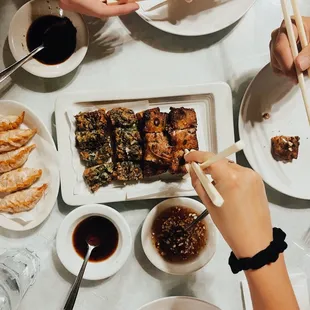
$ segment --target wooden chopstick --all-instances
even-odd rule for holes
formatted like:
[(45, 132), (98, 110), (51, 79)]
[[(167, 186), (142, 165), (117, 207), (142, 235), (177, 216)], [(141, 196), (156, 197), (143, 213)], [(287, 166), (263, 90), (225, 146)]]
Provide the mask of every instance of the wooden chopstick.
[[(295, 37), (294, 32), (292, 21), (288, 11), (287, 2), (287, 0), (281, 0), (281, 4), (285, 23), (291, 48), (292, 53), (295, 61), (299, 53)], [(302, 95), (307, 115), (309, 123), (310, 125), (310, 110), (309, 101), (307, 95), (304, 76), (302, 72), (297, 68), (296, 64), (295, 64), (299, 85)]]
[(192, 162), (190, 166), (193, 170), (197, 176), (208, 196), (212, 202), (216, 207), (220, 207), (224, 204), (224, 200), (213, 184), (211, 182), (207, 176), (196, 162)]
[(224, 150), (212, 157), (200, 165), (201, 169), (205, 169), (216, 162), (223, 159), (228, 157), (244, 149), (245, 145), (243, 141), (241, 140), (240, 140)]
[[(309, 43), (308, 44), (308, 39), (306, 33), (302, 18), (298, 5), (298, 4), (296, 0), (291, 0), (291, 2), (297, 27), (301, 45), (303, 49), (307, 47)], [(308, 76), (310, 77), (310, 68), (306, 71), (308, 72)]]

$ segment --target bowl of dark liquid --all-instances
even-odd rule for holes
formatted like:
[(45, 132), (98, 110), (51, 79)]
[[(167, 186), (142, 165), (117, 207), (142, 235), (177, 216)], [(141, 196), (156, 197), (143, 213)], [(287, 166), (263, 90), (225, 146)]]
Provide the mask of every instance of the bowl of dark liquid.
[(13, 18), (10, 25), (8, 38), (11, 51), (15, 59), (19, 60), (24, 57), (44, 42), (45, 48), (37, 54), (23, 66), (24, 69), (33, 74), (40, 77), (51, 78), (62, 76), (72, 71), (78, 67), (85, 57), (88, 47), (88, 29), (81, 15), (73, 12), (67, 12), (60, 9), (58, 1), (54, 0), (43, 1), (41, 0), (32, 0), (20, 8)]
[(76, 209), (67, 216), (62, 223), (58, 231), (56, 241), (57, 254), (63, 265), (73, 274), (77, 276), (87, 251), (87, 240), (94, 239), (99, 245), (92, 252), (83, 278), (89, 280), (98, 280), (107, 278), (115, 274), (124, 265), (128, 258), (132, 248), (132, 238), (130, 229), (127, 223), (121, 214), (115, 210), (107, 206), (94, 204), (80, 207)]

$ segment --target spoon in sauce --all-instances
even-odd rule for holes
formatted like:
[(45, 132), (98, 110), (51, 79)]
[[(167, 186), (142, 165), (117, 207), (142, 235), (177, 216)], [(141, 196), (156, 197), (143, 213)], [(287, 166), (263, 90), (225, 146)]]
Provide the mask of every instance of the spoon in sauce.
[(88, 248), (85, 258), (78, 275), (74, 282), (72, 286), (68, 297), (65, 305), (63, 309), (66, 310), (72, 310), (74, 306), (79, 290), (80, 286), (87, 264), (92, 252), (96, 247), (100, 246), (100, 239), (94, 236), (89, 236), (86, 241)]
[(46, 48), (53, 46), (58, 43), (58, 44), (66, 40), (69, 35), (72, 35), (71, 30), (68, 26), (67, 22), (64, 18), (64, 20), (56, 23), (52, 25), (44, 32), (42, 44), (35, 48), (26, 56), (20, 60), (0, 72), (0, 83), (4, 81), (7, 78), (19, 68), (41, 51)]

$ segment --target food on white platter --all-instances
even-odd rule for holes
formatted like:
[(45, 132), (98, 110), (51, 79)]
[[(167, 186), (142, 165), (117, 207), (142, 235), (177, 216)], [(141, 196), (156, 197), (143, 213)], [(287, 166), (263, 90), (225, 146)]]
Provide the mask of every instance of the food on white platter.
[(32, 185), (37, 181), (39, 180), (42, 174), (42, 170), (41, 169), (29, 168), (21, 168), (5, 173), (0, 176), (0, 193), (10, 193), (14, 192), (28, 188)]
[(18, 149), (27, 143), (28, 143), (31, 138), (36, 134), (37, 130), (35, 129), (14, 129), (16, 130), (3, 131), (5, 132), (0, 132), (0, 153), (6, 152)]
[(23, 122), (25, 113), (24, 111), (19, 115), (18, 116), (12, 115), (7, 116), (3, 115), (0, 115), (0, 132), (10, 130), (17, 129)]
[(34, 144), (31, 145), (22, 147), (18, 149), (13, 151), (0, 154), (0, 173), (4, 173), (20, 167), (26, 162), (28, 158), (30, 153), (37, 146)]
[(38, 187), (34, 187), (13, 193), (8, 195), (4, 198), (0, 200), (0, 211), (8, 213), (18, 213), (31, 210), (35, 207), (44, 194), (48, 186), (47, 184), (43, 184), (42, 186)]

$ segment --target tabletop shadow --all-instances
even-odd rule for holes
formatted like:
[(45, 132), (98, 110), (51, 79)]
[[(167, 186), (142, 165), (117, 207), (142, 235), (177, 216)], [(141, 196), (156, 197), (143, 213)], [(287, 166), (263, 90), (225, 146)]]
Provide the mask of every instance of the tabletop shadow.
[(58, 208), (61, 214), (65, 215), (65, 216), (69, 214), (69, 213), (74, 210), (79, 206), (71, 206), (66, 204), (63, 199), (61, 194), (61, 190), (60, 190), (57, 198)]
[[(71, 72), (66, 75), (61, 77), (48, 79), (49, 78), (43, 78), (37, 77), (31, 74), (22, 68), (20, 68), (10, 76), (12, 83), (19, 85), (20, 87), (28, 89), (35, 92), (47, 93), (56, 91), (61, 89), (72, 83), (75, 78), (78, 74), (79, 68), (77, 68)], [(2, 54), (3, 52), (3, 60), (5, 67), (9, 67), (11, 65), (16, 62), (10, 50), (9, 46), (8, 39), (6, 39), (3, 49)]]
[(202, 49), (207, 48), (219, 42), (225, 38), (235, 27), (239, 21), (236, 22), (230, 26), (218, 32), (209, 35), (192, 37), (173, 35), (160, 30), (154, 27), (141, 18), (138, 14), (131, 14), (124, 16), (120, 17), (121, 20), (125, 27), (130, 31), (132, 38), (136, 40), (141, 41), (150, 46), (159, 50), (170, 52), (179, 53), (185, 53), (197, 51)]
[[(53, 248), (52, 253), (52, 259), (54, 266), (58, 273), (66, 282), (73, 283), (76, 277), (76, 276), (70, 273), (63, 265), (59, 259), (55, 248)], [(81, 285), (81, 287), (96, 287), (104, 283), (105, 282), (109, 281), (110, 277), (109, 279), (103, 280), (97, 280), (93, 281), (87, 280), (82, 280)]]

